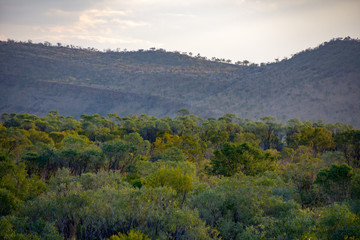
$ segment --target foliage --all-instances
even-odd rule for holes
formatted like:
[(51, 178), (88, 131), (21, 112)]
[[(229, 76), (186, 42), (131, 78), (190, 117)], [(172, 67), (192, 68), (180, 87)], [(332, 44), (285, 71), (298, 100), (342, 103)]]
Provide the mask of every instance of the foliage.
[(143, 114), (139, 116), (121, 117), (116, 114), (109, 114), (107, 118), (100, 115), (83, 115), (79, 121), (71, 117), (63, 117), (56, 110), (43, 117), (27, 114), (4, 114), (0, 130), (0, 228), (0, 238), (5, 239), (261, 239), (359, 239), (360, 174), (357, 162), (357, 130), (345, 125), (327, 125), (320, 121), (315, 122), (292, 120), (287, 123), (276, 123), (274, 118), (266, 117), (259, 121), (242, 120), (233, 114), (226, 114), (218, 119), (205, 119), (180, 111), (178, 117), (160, 119)]
[(339, 150), (343, 152), (348, 164), (352, 164), (353, 166), (358, 167), (360, 166), (360, 130), (349, 130), (347, 131), (338, 133), (335, 137), (335, 141)]
[(246, 143), (236, 146), (235, 144), (229, 143), (225, 143), (221, 149), (214, 152), (214, 156), (211, 160), (211, 173), (226, 176), (231, 176), (237, 173), (242, 172), (248, 175), (254, 175), (263, 173), (269, 170), (273, 170), (272, 164), (275, 160), (275, 156), (269, 152), (262, 152), (261, 149), (253, 145)]
[(149, 240), (151, 239), (147, 236), (138, 231), (130, 230), (130, 231), (127, 235), (125, 234), (119, 233), (118, 235), (114, 235), (109, 238), (105, 239), (106, 240)]
[(329, 168), (325, 168), (320, 170), (317, 175), (315, 183), (317, 183), (321, 185), (326, 193), (328, 193), (330, 198), (334, 201), (344, 201), (349, 194), (349, 185), (351, 181), (352, 175), (352, 168), (345, 164), (338, 165), (334, 164)]
[(10, 216), (0, 218), (0, 238), (6, 240), (10, 240), (15, 239), (24, 240), (28, 239), (35, 240), (45, 239), (62, 240), (65, 238), (61, 234), (60, 235), (54, 225), (41, 219), (34, 222), (30, 222), (28, 218), (22, 218)]
[(342, 239), (360, 238), (360, 220), (359, 216), (351, 212), (346, 204), (335, 204), (324, 208), (319, 213), (319, 217), (316, 224), (316, 232), (319, 238), (319, 239), (323, 239), (338, 240)]
[(332, 137), (332, 133), (328, 130), (324, 128), (316, 127), (306, 126), (300, 131), (299, 136), (299, 144), (301, 145), (308, 146), (312, 148), (315, 154), (322, 152), (327, 149), (332, 148), (334, 145)]

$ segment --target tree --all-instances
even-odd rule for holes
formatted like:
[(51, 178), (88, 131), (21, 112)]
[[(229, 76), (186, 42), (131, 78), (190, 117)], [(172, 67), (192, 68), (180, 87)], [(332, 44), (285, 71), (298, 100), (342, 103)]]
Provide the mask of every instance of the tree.
[(180, 203), (183, 204), (186, 199), (187, 194), (193, 189), (193, 181), (192, 177), (188, 174), (184, 173), (180, 168), (175, 168), (171, 169), (161, 168), (150, 176), (148, 181), (150, 186), (157, 187), (169, 187), (173, 188), (176, 192), (179, 198)]
[(149, 160), (154, 161), (162, 160), (166, 161), (171, 161), (180, 162), (185, 160), (185, 156), (183, 152), (183, 151), (176, 147), (171, 147), (166, 150), (161, 154), (154, 156)]
[(31, 129), (27, 131), (27, 133), (28, 137), (32, 144), (41, 143), (53, 145), (54, 144), (53, 140), (47, 133), (40, 131), (38, 131), (34, 129)]
[(184, 135), (180, 137), (180, 141), (178, 145), (176, 146), (183, 150), (187, 160), (192, 162), (196, 162), (199, 164), (203, 157), (203, 150), (206, 149), (207, 145), (202, 141), (190, 135)]
[(253, 123), (248, 123), (246, 127), (248, 131), (254, 132), (253, 133), (257, 136), (258, 136), (261, 141), (260, 146), (265, 150), (272, 148), (277, 148), (275, 149), (281, 150), (281, 144), (280, 139), (282, 138), (281, 135), (281, 131), (282, 129), (281, 124), (275, 122), (276, 119), (273, 117), (263, 117), (261, 122), (258, 121)]
[(215, 228), (219, 231), (221, 239), (296, 239), (302, 235), (302, 233), (313, 226), (313, 222), (310, 216), (306, 212), (302, 211), (300, 205), (291, 200), (292, 186), (287, 184), (277, 175), (273, 173), (267, 173), (262, 176), (253, 177), (251, 176), (237, 175), (229, 178), (225, 178), (218, 182), (216, 186), (194, 194), (190, 203), (194, 208), (198, 209), (200, 217), (210, 226)]
[(117, 235), (114, 235), (109, 238), (105, 239), (106, 240), (150, 240), (150, 238), (146, 235), (145, 235), (139, 231), (130, 230), (127, 234), (118, 233)]
[(185, 116), (190, 114), (190, 111), (186, 109), (183, 108), (183, 109), (178, 110), (176, 113), (180, 116)]
[(348, 164), (353, 164), (355, 168), (360, 166), (360, 130), (347, 130), (349, 131), (341, 132), (336, 134), (335, 137), (336, 148), (343, 152), (344, 156), (345, 157)]
[(150, 149), (150, 145), (149, 141), (145, 140), (141, 137), (139, 133), (131, 133), (125, 136), (123, 141), (131, 147), (133, 151), (134, 156), (138, 156), (140, 155), (147, 156), (149, 153)]
[(122, 172), (127, 171), (129, 167), (131, 164), (132, 155), (129, 153), (131, 153), (131, 149), (129, 149), (129, 145), (125, 144), (124, 142), (119, 140), (115, 140), (115, 141), (103, 143), (105, 144), (101, 147), (103, 152), (107, 158), (108, 162), (108, 170), (121, 170)]
[(122, 172), (131, 172), (135, 170), (136, 163), (140, 158), (141, 155), (147, 155), (150, 149), (150, 144), (148, 141), (144, 141), (138, 133), (132, 133), (126, 136), (125, 136), (123, 141), (119, 140), (110, 141), (104, 143), (102, 147), (102, 151), (105, 155), (108, 161), (107, 170), (119, 170)]
[(176, 134), (180, 136), (183, 135), (190, 135), (194, 136), (198, 134), (199, 132), (199, 127), (196, 121), (190, 116), (182, 116), (184, 117), (179, 116), (181, 117), (176, 117), (174, 120), (169, 123), (171, 129), (174, 135), (175, 134)]
[(30, 140), (26, 137), (26, 131), (21, 129), (16, 129), (12, 127), (9, 128), (0, 130), (0, 147), (6, 149), (8, 154), (14, 154), (15, 156), (19, 156), (22, 148), (27, 145), (31, 144)]
[(177, 135), (173, 135), (169, 133), (165, 133), (162, 137), (157, 137), (156, 140), (153, 144), (153, 153), (154, 155), (163, 153), (164, 152), (168, 149), (174, 147), (179, 146), (181, 140), (179, 136)]
[(266, 125), (265, 130), (263, 138), (264, 150), (272, 148), (275, 148), (280, 149), (279, 143), (280, 145), (280, 139), (279, 135), (282, 126), (281, 125), (281, 124), (275, 122), (277, 118), (273, 117), (264, 117), (260, 119), (262, 120), (262, 122)]
[(330, 168), (321, 169), (318, 173), (316, 177), (315, 183), (320, 184), (324, 190), (329, 196), (332, 201), (344, 201), (349, 194), (349, 184), (351, 180), (352, 176), (352, 168), (345, 164), (338, 165), (333, 163)]
[(360, 239), (360, 220), (358, 216), (350, 211), (349, 207), (345, 204), (334, 204), (326, 207), (320, 211), (318, 217), (316, 225), (316, 235), (321, 239), (339, 240), (348, 239)]
[(88, 171), (90, 167), (96, 166), (97, 170), (99, 162), (104, 166), (103, 158), (100, 152), (100, 148), (93, 144), (86, 137), (74, 136), (70, 135), (65, 137), (61, 144), (62, 145), (58, 152), (57, 157), (57, 167), (66, 167), (71, 169), (73, 174), (80, 174)]
[(19, 204), (26, 200), (33, 198), (38, 195), (42, 193), (45, 189), (45, 184), (41, 181), (35, 175), (29, 178), (26, 172), (24, 164), (16, 164), (10, 159), (5, 155), (0, 153), (0, 212), (0, 216), (9, 214), (9, 213), (17, 208)]
[(324, 128), (318, 127), (305, 126), (300, 132), (299, 135), (299, 144), (302, 145), (308, 146), (312, 148), (313, 148), (315, 154), (322, 153), (324, 150), (329, 149), (334, 147), (334, 142), (332, 138), (332, 132)]
[(50, 174), (56, 170), (55, 162), (56, 156), (56, 150), (50, 145), (46, 145), (42, 143), (38, 143), (38, 144), (25, 147), (22, 153), (21, 160), (25, 163), (27, 171), (29, 175), (35, 174), (45, 180), (49, 177)]
[(298, 119), (289, 119), (285, 128), (286, 134), (286, 143), (288, 147), (293, 148), (298, 148), (299, 144), (299, 132), (300, 132), (303, 125), (303, 123)]
[(250, 63), (248, 60), (245, 60), (241, 63), (246, 66)]
[(313, 150), (309, 147), (304, 146), (300, 146), (296, 149), (290, 148), (284, 148), (282, 152), (282, 158), (283, 164), (279, 165), (279, 170), (281, 169), (284, 178), (287, 180), (292, 182), (296, 188), (296, 191), (299, 196), (299, 201), (303, 206), (307, 206), (311, 207), (317, 204), (321, 204), (322, 198), (322, 194), (318, 190), (317, 186), (314, 182), (317, 174), (321, 168), (324, 168), (324, 162), (320, 159), (313, 157)]
[(21, 240), (34, 240), (45, 239), (62, 240), (65, 238), (59, 233), (54, 225), (41, 219), (33, 222), (25, 217), (6, 216), (6, 217), (0, 219), (0, 239), (9, 240), (14, 240), (12, 239)]
[(271, 164), (276, 158), (269, 152), (263, 152), (257, 147), (248, 143), (237, 145), (230, 143), (225, 143), (220, 149), (215, 151), (210, 163), (211, 167), (210, 172), (216, 175), (231, 176), (237, 173), (242, 172), (249, 175), (255, 175), (266, 171), (272, 169)]

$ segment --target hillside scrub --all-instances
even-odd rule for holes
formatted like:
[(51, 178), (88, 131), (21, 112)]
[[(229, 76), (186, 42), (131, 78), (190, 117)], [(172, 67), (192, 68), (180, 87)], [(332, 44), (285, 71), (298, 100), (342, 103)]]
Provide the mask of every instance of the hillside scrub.
[[(54, 108), (64, 115), (80, 119), (81, 114), (91, 115), (97, 113), (103, 115), (114, 112), (123, 116), (144, 113), (158, 117), (177, 116), (177, 110), (186, 108), (195, 114), (204, 118), (213, 117), (220, 117), (227, 113), (231, 113), (254, 120), (266, 116), (273, 116), (279, 119), (287, 119), (296, 118), (314, 121), (318, 119), (333, 123), (340, 122), (360, 127), (360, 45), (359, 39), (339, 38), (324, 43), (315, 48), (302, 51), (287, 59), (271, 63), (250, 64), (245, 60), (232, 64), (224, 59), (213, 58), (207, 59), (198, 55), (193, 55), (156, 49), (133, 51), (99, 51), (63, 45), (51, 46), (48, 42), (36, 44), (29, 42), (0, 41), (0, 114), (8, 112), (27, 113), (44, 116)], [(265, 142), (267, 146), (275, 143)]]

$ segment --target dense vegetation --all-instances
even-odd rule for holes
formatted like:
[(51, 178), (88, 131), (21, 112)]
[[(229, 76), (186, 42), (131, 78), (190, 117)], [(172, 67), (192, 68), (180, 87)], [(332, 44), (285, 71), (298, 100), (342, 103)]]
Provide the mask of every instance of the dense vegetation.
[(29, 114), (3, 114), (0, 129), (0, 239), (215, 239), (360, 239), (360, 130), (344, 124), (325, 124), (320, 120), (314, 122), (291, 119), (285, 125), (270, 117), (265, 117), (258, 121), (238, 118), (233, 114), (226, 114), (219, 118), (204, 119), (190, 114), (187, 109), (178, 110), (177, 117), (156, 118), (143, 114), (139, 116), (121, 117), (116, 114), (110, 114), (106, 117), (98, 115), (81, 115), (80, 120), (61, 116), (56, 110), (43, 117)]
[(277, 62), (257, 65), (244, 60), (232, 65), (230, 61), (216, 58), (208, 59), (197, 54), (174, 52), (168, 52), (162, 49), (155, 49), (132, 51), (119, 50), (102, 52), (94, 49), (82, 49), (71, 46), (56, 45), (52, 46), (48, 43), (35, 44), (28, 42), (0, 41), (0, 114), (6, 112), (27, 113), (45, 116), (51, 109), (56, 109), (63, 115), (79, 119), (81, 114), (96, 114), (105, 115), (111, 111), (123, 116), (133, 114), (146, 114), (159, 117), (170, 116), (175, 118), (177, 109), (186, 108), (196, 115), (203, 117), (219, 117), (228, 112), (257, 121), (264, 116), (274, 116), (278, 119), (298, 118), (302, 120), (311, 120), (322, 119), (327, 122), (343, 122), (360, 128), (360, 40), (347, 38), (332, 40), (313, 49), (309, 49)]

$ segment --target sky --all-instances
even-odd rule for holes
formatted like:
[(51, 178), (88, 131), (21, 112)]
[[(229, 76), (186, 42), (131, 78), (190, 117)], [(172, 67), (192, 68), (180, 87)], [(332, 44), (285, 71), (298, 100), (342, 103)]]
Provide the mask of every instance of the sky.
[(59, 43), (66, 45), (70, 44), (83, 47), (93, 47), (100, 50), (109, 49), (133, 50), (154, 48), (161, 48), (171, 51), (189, 52), (210, 58), (215, 57), (240, 61), (247, 60), (254, 63), (273, 62), (276, 58), (281, 59), (311, 47), (315, 47), (320, 44), (333, 38), (349, 36), (355, 38), (360, 38), (360, 0), (0, 0), (0, 40), (12, 39), (17, 41), (50, 42), (54, 44)]

